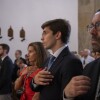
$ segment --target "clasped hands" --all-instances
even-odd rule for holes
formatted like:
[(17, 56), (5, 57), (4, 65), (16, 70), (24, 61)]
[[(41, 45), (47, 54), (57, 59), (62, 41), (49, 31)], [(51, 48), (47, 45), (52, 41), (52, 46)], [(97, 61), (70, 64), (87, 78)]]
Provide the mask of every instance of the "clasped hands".
[[(67, 83), (65, 89), (64, 87), (64, 92), (65, 96), (69, 98), (73, 98), (80, 95), (87, 93), (91, 87), (91, 79), (89, 77), (82, 75), (78, 75), (80, 76), (76, 76), (72, 78), (68, 84)], [(44, 69), (39, 72), (38, 73), (34, 78), (34, 83), (38, 85), (45, 85), (43, 86), (48, 85), (49, 85), (51, 81), (52, 81), (54, 77), (51, 73), (51, 72), (48, 71)]]

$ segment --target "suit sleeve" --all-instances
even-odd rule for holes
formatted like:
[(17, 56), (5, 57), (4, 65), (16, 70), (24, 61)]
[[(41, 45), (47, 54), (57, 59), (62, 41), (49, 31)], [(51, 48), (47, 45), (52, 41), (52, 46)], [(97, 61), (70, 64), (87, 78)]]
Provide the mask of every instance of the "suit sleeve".
[(62, 72), (62, 93), (63, 91), (63, 90), (68, 83), (69, 83), (72, 78), (73, 77), (79, 75), (81, 75), (83, 71), (83, 69), (81, 61), (78, 59), (71, 59), (73, 60), (68, 60), (70, 61), (66, 63), (66, 66), (65, 64)]
[(35, 84), (34, 81), (34, 77), (30, 83), (30, 86), (32, 90), (32, 91), (39, 92), (43, 86)]

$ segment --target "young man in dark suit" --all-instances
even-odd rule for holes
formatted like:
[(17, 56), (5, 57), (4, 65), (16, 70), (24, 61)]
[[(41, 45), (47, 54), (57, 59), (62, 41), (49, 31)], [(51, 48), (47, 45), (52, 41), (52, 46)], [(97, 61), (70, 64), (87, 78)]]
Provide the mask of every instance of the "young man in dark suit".
[[(66, 84), (68, 84), (71, 78), (74, 76), (82, 74), (82, 65), (79, 59), (73, 55), (70, 51), (68, 47), (68, 43), (70, 35), (71, 27), (68, 21), (67, 21), (63, 19), (55, 19), (53, 20), (52, 20), (45, 22), (42, 26), (43, 31), (41, 40), (43, 41), (43, 44), (46, 49), (50, 49), (52, 51), (51, 55), (52, 55), (54, 59), (53, 59), (50, 64), (51, 57), (50, 56), (50, 60), (48, 60), (44, 66), (48, 68), (45, 68), (37, 74), (34, 78), (31, 83), (31, 87), (33, 90), (34, 91), (40, 91), (40, 100), (62, 100), (63, 98), (63, 89), (65, 88)], [(35, 87), (36, 85), (36, 89)]]
[[(100, 100), (100, 58), (99, 58), (94, 61), (88, 64), (85, 68), (83, 72), (83, 75), (85, 76), (77, 76), (73, 78), (72, 79), (68, 85), (66, 87), (64, 91), (66, 96), (68, 97), (75, 98), (76, 96), (83, 95), (77, 100)], [(91, 42), (93, 49), (94, 52), (100, 52), (100, 10), (98, 10), (94, 15), (92, 19), (91, 24), (87, 27), (89, 32), (91, 35)], [(86, 77), (87, 76), (89, 77)], [(73, 87), (75, 88), (72, 88)]]
[(11, 99), (11, 95), (12, 85), (11, 87), (12, 83), (12, 76), (13, 64), (11, 60), (8, 55), (9, 51), (9, 46), (6, 44), (0, 44), (0, 57), (2, 61), (0, 67), (0, 100), (13, 100)]

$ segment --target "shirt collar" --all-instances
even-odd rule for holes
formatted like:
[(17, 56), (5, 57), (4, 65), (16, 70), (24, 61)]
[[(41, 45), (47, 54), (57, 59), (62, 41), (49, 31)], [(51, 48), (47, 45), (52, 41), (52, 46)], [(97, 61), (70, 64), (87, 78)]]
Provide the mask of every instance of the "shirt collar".
[(54, 53), (50, 52), (50, 54), (57, 58), (64, 48), (68, 46), (66, 45), (65, 45), (61, 47)]
[(6, 55), (1, 58), (2, 60), (2, 61), (8, 56)]

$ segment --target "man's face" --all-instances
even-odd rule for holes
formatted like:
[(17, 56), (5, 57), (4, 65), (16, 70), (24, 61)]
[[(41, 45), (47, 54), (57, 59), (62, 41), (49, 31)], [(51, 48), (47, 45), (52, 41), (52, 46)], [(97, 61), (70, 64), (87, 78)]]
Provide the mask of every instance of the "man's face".
[(84, 57), (87, 57), (88, 55), (88, 51), (84, 50)]
[(2, 57), (4, 53), (4, 51), (1, 45), (0, 48), (0, 57)]
[(56, 43), (56, 37), (57, 36), (53, 35), (52, 29), (51, 31), (49, 27), (45, 27), (43, 31), (42, 38), (41, 39), (45, 48), (48, 49), (53, 49)]
[(16, 50), (15, 55), (16, 59), (20, 58), (21, 56), (21, 54), (17, 51)]
[(92, 37), (91, 38), (91, 42), (93, 49), (93, 51), (100, 51), (100, 12), (99, 12), (95, 14), (92, 20), (92, 21), (91, 25), (95, 25), (94, 26), (91, 30), (90, 33)]
[(84, 55), (84, 51), (80, 51), (80, 56), (83, 57)]

